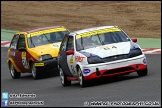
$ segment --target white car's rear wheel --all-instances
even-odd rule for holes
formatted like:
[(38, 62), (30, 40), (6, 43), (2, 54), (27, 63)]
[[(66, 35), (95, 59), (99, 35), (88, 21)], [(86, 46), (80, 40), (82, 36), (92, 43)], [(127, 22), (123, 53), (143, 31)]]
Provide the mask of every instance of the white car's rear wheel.
[(71, 81), (68, 81), (66, 78), (66, 76), (63, 71), (62, 68), (59, 68), (60, 78), (61, 83), (64, 87), (67, 86), (71, 85)]
[(19, 71), (18, 73), (11, 62), (10, 65), (10, 73), (13, 79), (15, 79), (20, 78), (21, 74)]

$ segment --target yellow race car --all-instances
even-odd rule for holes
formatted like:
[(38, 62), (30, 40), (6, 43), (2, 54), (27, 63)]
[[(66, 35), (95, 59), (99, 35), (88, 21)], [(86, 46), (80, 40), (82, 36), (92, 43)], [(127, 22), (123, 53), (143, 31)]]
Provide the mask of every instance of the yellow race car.
[(69, 30), (62, 26), (51, 26), (53, 27), (48, 27), (40, 28), (28, 31), (23, 32), (19, 32), (15, 33), (11, 41), (10, 45), (8, 49), (7, 56), (8, 57), (7, 62), (10, 72), (11, 75), (13, 79), (20, 78), (22, 72), (23, 73), (32, 73), (33, 78), (36, 79), (40, 78), (41, 73), (46, 73), (46, 71), (51, 70), (55, 68), (57, 69), (57, 59), (58, 53), (62, 39), (63, 39), (66, 33), (69, 33)]

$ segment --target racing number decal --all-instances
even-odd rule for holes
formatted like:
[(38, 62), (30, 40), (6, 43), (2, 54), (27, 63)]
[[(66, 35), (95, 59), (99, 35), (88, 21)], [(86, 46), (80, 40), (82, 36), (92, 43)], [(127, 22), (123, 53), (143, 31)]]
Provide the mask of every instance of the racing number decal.
[(29, 68), (26, 60), (26, 52), (22, 52), (22, 63), (25, 69), (28, 69)]
[(10, 56), (9, 54), (10, 57), (15, 57), (15, 52), (10, 52)]
[(101, 46), (100, 48), (104, 50), (117, 49), (119, 48), (115, 45), (108, 45), (106, 46)]

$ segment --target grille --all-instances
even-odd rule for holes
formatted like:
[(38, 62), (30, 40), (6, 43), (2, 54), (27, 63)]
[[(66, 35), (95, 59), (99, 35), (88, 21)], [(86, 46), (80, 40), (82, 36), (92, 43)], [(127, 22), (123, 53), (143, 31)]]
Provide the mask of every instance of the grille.
[(135, 69), (131, 67), (124, 67), (122, 68), (114, 69), (106, 71), (103, 75), (112, 74), (120, 72), (133, 71)]
[(117, 55), (103, 58), (104, 61), (106, 62), (118, 60), (127, 58), (128, 54), (125, 54), (121, 55)]

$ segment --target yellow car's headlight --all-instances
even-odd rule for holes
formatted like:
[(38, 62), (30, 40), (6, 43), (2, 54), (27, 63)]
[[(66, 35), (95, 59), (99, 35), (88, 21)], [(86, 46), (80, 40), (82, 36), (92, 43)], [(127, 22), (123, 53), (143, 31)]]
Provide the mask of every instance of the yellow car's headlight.
[(38, 61), (42, 61), (50, 59), (52, 59), (52, 56), (49, 54), (44, 55), (38, 56)]

